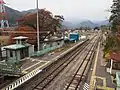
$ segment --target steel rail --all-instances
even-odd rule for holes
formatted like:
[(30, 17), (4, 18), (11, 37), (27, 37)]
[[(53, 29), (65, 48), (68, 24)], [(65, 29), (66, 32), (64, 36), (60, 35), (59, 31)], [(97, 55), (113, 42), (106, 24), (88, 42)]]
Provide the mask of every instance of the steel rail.
[[(87, 58), (87, 63), (86, 63), (85, 67), (82, 72), (82, 73), (79, 78), (78, 82), (75, 88), (75, 90), (77, 90), (78, 87), (81, 80), (84, 75), (84, 73), (88, 64), (92, 54), (91, 52), (93, 49), (95, 44), (93, 44), (90, 48), (90, 49), (83, 60), (82, 61), (82, 62), (78, 68), (70, 82), (65, 89), (68, 90), (74, 81), (76, 76), (77, 76), (77, 75), (83, 64), (86, 60)], [(88, 60), (87, 57), (90, 56)], [(96, 41), (96, 40), (95, 39), (95, 41)], [(94, 41), (94, 43), (95, 43), (95, 42)], [(91, 55), (89, 55), (89, 54), (90, 54)]]
[[(12, 90), (19, 87), (42, 72), (42, 71), (41, 67), (36, 68), (35, 70), (32, 71), (29, 73), (23, 76), (23, 77), (21, 77), (18, 79), (10, 83), (10, 84), (2, 88), (2, 90)], [(80, 43), (79, 45), (76, 46), (78, 46), (84, 44), (86, 41), (88, 41), (87, 39), (85, 42)], [(68, 53), (71, 52), (70, 50), (66, 50), (70, 52), (67, 52)], [(59, 60), (55, 60), (55, 62), (59, 61)], [(63, 57), (64, 54), (61, 57)], [(48, 65), (46, 65), (47, 66), (49, 65), (49, 62)], [(76, 47), (74, 49), (76, 49)], [(59, 59), (59, 56), (58, 59)], [(72, 50), (72, 49), (71, 49)], [(65, 53), (66, 54), (66, 53)], [(51, 63), (52, 64), (52, 63)]]
[[(47, 80), (48, 82), (42, 88), (39, 88), (40, 90), (43, 90), (49, 83), (52, 82), (52, 80), (57, 76), (58, 76), (61, 71), (63, 71), (67, 65), (68, 66), (69, 63), (74, 60), (71, 61), (81, 52), (81, 50), (83, 50), (86, 46), (84, 46), (84, 48), (79, 49), (79, 51), (77, 51), (77, 53), (75, 51), (74, 56), (72, 56), (72, 59), (70, 55), (70, 58), (69, 59), (71, 60), (66, 65), (63, 65), (66, 61), (60, 65), (59, 67), (54, 70), (54, 72), (51, 73), (48, 77), (45, 78), (44, 80), (42, 80), (42, 82), (39, 83), (39, 84), (34, 87), (32, 90), (34, 89), (37, 89), (38, 86), (40, 85), (40, 83), (41, 83), (45, 81), (45, 79), (47, 79), (48, 78), (48, 80)], [(52, 75), (57, 69), (59, 69), (62, 65), (65, 67), (62, 67), (62, 69), (56, 75), (51, 78), (48, 78), (49, 76)], [(69, 61), (67, 60), (67, 61)], [(93, 38), (92, 38), (93, 39)], [(88, 45), (88, 44), (87, 45)], [(48, 81), (49, 80), (49, 81)]]
[[(93, 63), (89, 61), (91, 61), (93, 59), (95, 51), (94, 51), (96, 46), (98, 43), (99, 42), (95, 42), (94, 46), (93, 44), (93, 50), (92, 48), (93, 52), (91, 54), (90, 52), (90, 57), (82, 73), (81, 77), (80, 77), (78, 82), (75, 88), (75, 90), (77, 90), (79, 85), (82, 80), (82, 77), (84, 77), (85, 70), (86, 70), (89, 63), (89, 62), (91, 63)], [(88, 68), (89, 68), (89, 67), (88, 66)]]

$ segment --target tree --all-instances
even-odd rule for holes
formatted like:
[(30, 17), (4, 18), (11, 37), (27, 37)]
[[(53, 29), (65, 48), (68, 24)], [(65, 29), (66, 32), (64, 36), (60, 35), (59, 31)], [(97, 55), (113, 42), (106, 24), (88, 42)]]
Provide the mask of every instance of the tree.
[(112, 24), (112, 28), (111, 28), (113, 32), (116, 32), (117, 30), (117, 25), (120, 25), (120, 0), (113, 0), (113, 5), (111, 7), (111, 11), (112, 15), (110, 16), (109, 20)]
[(112, 14), (109, 19), (109, 22), (111, 22), (111, 28), (112, 32), (109, 32), (107, 36), (108, 36), (106, 40), (106, 43), (104, 47), (104, 52), (105, 56), (111, 53), (112, 52), (119, 51), (120, 49), (120, 41), (118, 36), (117, 35), (118, 31), (119, 33), (118, 29), (119, 31), (118, 26), (120, 26), (120, 0), (113, 0), (113, 5), (111, 7), (111, 12)]
[[(39, 12), (39, 21), (40, 25), (39, 23), (40, 35), (40, 39), (41, 41), (45, 39), (46, 37), (50, 35), (54, 35), (54, 32), (57, 32), (57, 28), (61, 28), (62, 24), (61, 26), (61, 22), (64, 20), (63, 16), (57, 15), (54, 16), (51, 12), (44, 9), (40, 9)], [(22, 25), (26, 25), (31, 27), (35, 29), (36, 30), (37, 30), (37, 26), (36, 21), (37, 18), (35, 17), (37, 16), (36, 13), (31, 14), (30, 12), (30, 14), (26, 14), (20, 21), (19, 24)], [(42, 33), (42, 32), (45, 32), (43, 36)]]

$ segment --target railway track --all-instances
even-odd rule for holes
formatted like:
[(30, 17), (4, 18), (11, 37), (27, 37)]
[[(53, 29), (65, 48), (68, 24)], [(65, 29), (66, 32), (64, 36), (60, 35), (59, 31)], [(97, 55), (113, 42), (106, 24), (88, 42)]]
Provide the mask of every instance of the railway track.
[(43, 70), (39, 74), (32, 78), (33, 79), (27, 80), (29, 81), (23, 84), (25, 85), (22, 85), (16, 89), (18, 90), (22, 90), (20, 89), (25, 90), (31, 90), (35, 89), (37, 85), (41, 84), (42, 85), (46, 83), (46, 82), (50, 82), (49, 83), (53, 80), (51, 79), (55, 79), (53, 77), (57, 76), (57, 74), (55, 74), (56, 71), (60, 73), (61, 70), (57, 68), (61, 68), (59, 67), (63, 66), (65, 67), (61, 69), (63, 69), (68, 65), (67, 62), (70, 63), (71, 60), (72, 62), (72, 59), (76, 57), (78, 53), (77, 54), (78, 50), (80, 53), (82, 49), (83, 50), (84, 47), (85, 49), (86, 44), (87, 46), (90, 41), (89, 40), (79, 46), (79, 48), (75, 48), (75, 51), (72, 51), (68, 53), (68, 54), (63, 57), (59, 58), (59, 60), (58, 60), (53, 63), (48, 67)]
[[(75, 73), (77, 68), (78, 68), (78, 66), (82, 63), (82, 59), (85, 57), (88, 52), (87, 52), (90, 47), (90, 45), (87, 47), (81, 52), (80, 53), (77, 57), (77, 58), (74, 59), (76, 60), (72, 60), (76, 63), (70, 62), (72, 63), (74, 63), (70, 65), (70, 63), (68, 69), (67, 67), (65, 71), (64, 69), (64, 71), (61, 75), (60, 77), (60, 74), (57, 78), (57, 79), (54, 80), (56, 81), (52, 81), (50, 85), (47, 86), (49, 87), (45, 86), (47, 87), (43, 89), (46, 90), (63, 90), (66, 88), (63, 88), (67, 86), (65, 86), (66, 82), (68, 84), (73, 76), (73, 73)], [(86, 74), (87, 77), (87, 73), (89, 69), (90, 68), (87, 68), (87, 70), (85, 72), (84, 78)], [(89, 63), (87, 67), (91, 67), (90, 66), (90, 63)]]
[[(85, 53), (83, 52), (85, 51), (87, 46), (90, 47), (90, 46), (88, 45), (92, 43), (90, 42), (94, 40), (94, 36), (93, 38), (90, 39), (92, 40), (87, 40), (87, 41), (81, 44), (80, 45), (80, 46), (75, 48), (75, 50), (69, 52), (63, 56), (59, 58), (59, 59), (52, 63), (47, 67), (45, 68), (33, 77), (25, 82), (25, 83), (21, 85), (17, 88), (15, 89), (18, 90), (41, 90), (45, 89), (47, 90), (51, 90), (53, 89), (48, 89), (51, 85), (51, 83), (55, 81), (66, 68), (67, 67), (72, 63), (77, 61), (78, 60), (74, 60), (77, 56), (78, 58), (79, 53), (81, 52)], [(17, 84), (16, 82), (15, 84), (11, 85), (13, 86)], [(10, 89), (4, 89), (7, 90), (12, 90)], [(24, 77), (23, 80), (25, 79)], [(12, 88), (11, 86), (10, 88)], [(31, 74), (32, 76), (32, 73)]]
[[(49, 90), (45, 88), (49, 88), (47, 87), (49, 86), (51, 82), (53, 82), (60, 73), (72, 62), (73, 62), (74, 58), (83, 50), (84, 50), (85, 47), (88, 46), (88, 45), (90, 41), (86, 43), (84, 43), (86, 44), (81, 47), (77, 49), (76, 50), (75, 52), (66, 59), (64, 60), (66, 61), (61, 64), (59, 65), (61, 66), (59, 66), (55, 69), (49, 74), (48, 73), (48, 77), (47, 75), (44, 79), (40, 80), (40, 82), (33, 87), (32, 90), (43, 90), (44, 89)], [(91, 49), (89, 50), (93, 49), (92, 47), (94, 46), (92, 45)], [(86, 68), (88, 64), (88, 63), (87, 61)], [(89, 53), (86, 55), (86, 59), (87, 57), (87, 56)], [(89, 52), (90, 52), (91, 51), (89, 51)], [(69, 59), (69, 60), (68, 61), (68, 59)], [(85, 60), (85, 59), (84, 58), (84, 60)]]
[[(27, 89), (28, 90), (32, 89), (27, 87), (33, 86), (30, 84), (34, 82), (32, 81), (34, 81), (35, 86), (36, 84), (37, 83), (43, 79), (53, 71), (54, 71), (54, 69), (58, 67), (58, 66), (64, 62), (65, 62), (65, 60), (70, 57), (68, 56), (72, 54), (75, 53), (71, 51), (75, 49), (77, 52), (78, 48), (77, 47), (85, 44), (86, 43), (87, 43), (88, 40), (84, 41), (86, 42), (82, 42), (81, 43), (76, 45), (74, 48), (70, 48), (70, 49), (63, 53), (59, 56), (55, 58), (55, 60), (44, 67), (43, 68), (43, 69), (36, 68), (38, 69), (36, 69), (24, 76), (16, 80), (10, 84), (3, 88), (1, 89), (4, 90), (12, 90), (16, 88), (18, 89), (16, 90), (22, 90), (20, 89), (24, 90), (25, 89), (26, 90), (25, 88), (29, 88)], [(63, 55), (66, 55), (66, 59), (65, 58), (61, 61), (61, 58), (65, 56)], [(39, 79), (40, 78), (42, 79)]]
[(71, 79), (70, 79), (68, 83), (67, 81), (67, 84), (64, 89), (65, 90), (81, 90), (80, 84), (81, 86), (82, 84), (82, 82), (83, 84), (86, 77), (89, 67), (90, 69), (89, 65), (91, 64), (91, 60), (93, 59), (93, 56), (95, 52), (94, 51), (96, 44), (97, 43), (96, 40), (95, 40), (93, 45), (91, 45), (89, 50), (85, 56), (79, 64), (79, 65), (76, 69), (75, 73), (73, 74)]

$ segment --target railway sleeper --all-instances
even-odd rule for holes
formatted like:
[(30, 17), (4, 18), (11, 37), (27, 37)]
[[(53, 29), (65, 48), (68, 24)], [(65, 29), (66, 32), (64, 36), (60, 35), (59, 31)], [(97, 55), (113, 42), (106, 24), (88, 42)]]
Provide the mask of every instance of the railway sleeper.
[(33, 89), (36, 90), (40, 90), (38, 89)]
[(89, 62), (87, 67), (83, 75), (85, 78), (87, 74), (89, 71), (89, 67), (90, 69), (91, 62)]
[(75, 88), (73, 87), (71, 87), (67, 90), (75, 90)]
[(43, 88), (39, 86), (38, 86), (33, 90), (37, 89), (35, 90), (39, 90)]
[[(84, 75), (78, 74), (74, 77), (76, 78), (80, 78), (81, 76), (84, 77), (86, 76)], [(74, 75), (73, 74), (73, 76), (74, 76)]]

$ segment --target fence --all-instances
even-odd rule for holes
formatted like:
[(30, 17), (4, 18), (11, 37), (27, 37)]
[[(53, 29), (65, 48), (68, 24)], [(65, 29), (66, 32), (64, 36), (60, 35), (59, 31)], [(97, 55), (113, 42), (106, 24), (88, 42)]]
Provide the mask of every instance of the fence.
[(17, 76), (22, 74), (21, 70), (19, 66), (14, 64), (10, 64), (0, 63), (0, 72), (1, 74), (12, 75), (16, 76), (17, 74)]
[(56, 46), (48, 48), (38, 51), (35, 52), (30, 55), (33, 56), (39, 56), (44, 55), (44, 54), (54, 50), (57, 48), (60, 48), (62, 46), (60, 45), (58, 46)]

